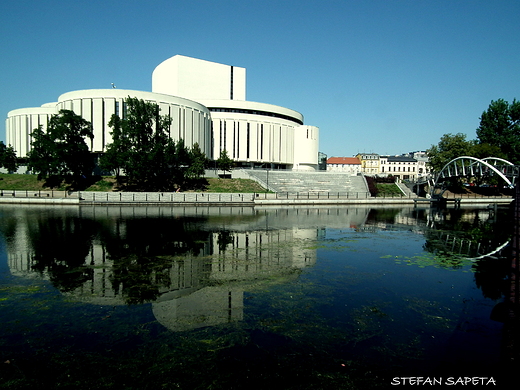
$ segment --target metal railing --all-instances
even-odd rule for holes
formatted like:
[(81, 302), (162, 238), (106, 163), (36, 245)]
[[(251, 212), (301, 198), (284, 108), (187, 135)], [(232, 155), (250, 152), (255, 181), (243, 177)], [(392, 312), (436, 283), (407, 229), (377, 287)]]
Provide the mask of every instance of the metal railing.
[(249, 203), (253, 202), (254, 194), (250, 193), (195, 193), (185, 192), (187, 193), (169, 192), (79, 192), (79, 199), (86, 202), (105, 203), (132, 203), (136, 202), (143, 203)]
[(71, 198), (77, 197), (77, 193), (71, 192), (64, 190), (49, 190), (45, 191), (39, 190), (0, 190), (0, 197), (33, 198)]
[[(384, 199), (415, 199), (419, 198), (415, 193), (389, 195), (380, 193), (377, 197), (373, 197), (367, 192), (302, 192), (226, 193), (168, 192), (74, 192), (59, 190), (44, 191), (16, 190), (0, 190), (0, 198), (58, 198), (77, 199), (81, 202), (108, 203), (227, 203), (240, 204), (253, 203), (257, 200), (329, 200)], [(498, 198), (511, 199), (511, 196), (502, 194), (492, 195), (464, 194), (450, 194), (442, 196), (447, 199), (489, 199)]]
[(473, 193), (458, 194), (452, 193), (444, 193), (441, 198), (450, 199), (492, 199), (497, 198), (512, 199), (512, 195), (496, 194), (485, 195)]
[(371, 198), (370, 194), (366, 192), (278, 192), (274, 193), (255, 193), (255, 199), (270, 200), (317, 200), (354, 199), (364, 199)]

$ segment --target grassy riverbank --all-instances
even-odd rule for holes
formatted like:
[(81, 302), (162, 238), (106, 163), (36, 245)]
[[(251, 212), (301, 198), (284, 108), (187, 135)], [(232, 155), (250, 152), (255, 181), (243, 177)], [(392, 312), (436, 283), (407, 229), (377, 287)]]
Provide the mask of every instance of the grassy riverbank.
[[(265, 192), (264, 188), (254, 181), (249, 179), (231, 179), (205, 178), (202, 187), (198, 192), (246, 193)], [(39, 181), (36, 175), (16, 174), (0, 174), (0, 190), (28, 190), (32, 191), (45, 190), (68, 190), (66, 183), (54, 188), (46, 187), (44, 181)], [(94, 178), (85, 189), (85, 191), (118, 191), (117, 184), (114, 177), (105, 176)]]
[(378, 191), (376, 196), (379, 197), (383, 197), (402, 196), (403, 193), (395, 183), (377, 183), (376, 185), (377, 191)]

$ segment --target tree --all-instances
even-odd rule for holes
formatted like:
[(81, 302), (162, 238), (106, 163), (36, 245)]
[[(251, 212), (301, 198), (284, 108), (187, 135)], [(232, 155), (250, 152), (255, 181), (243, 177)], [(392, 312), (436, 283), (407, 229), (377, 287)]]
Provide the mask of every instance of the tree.
[(14, 172), (18, 169), (19, 165), (14, 148), (11, 146), (6, 146), (3, 141), (0, 141), (0, 167), (5, 168), (9, 172)]
[(69, 180), (76, 185), (81, 179), (91, 175), (94, 167), (94, 160), (84, 139), (88, 138), (93, 139), (92, 124), (70, 110), (60, 110), (58, 114), (52, 116), (49, 120), (46, 132), (41, 125), (31, 133), (33, 140), (31, 144), (32, 148), (28, 155), (28, 170), (38, 174), (38, 179), (48, 179), (55, 176), (61, 179)]
[(503, 99), (499, 99), (491, 102), (487, 110), (481, 114), (479, 128), (476, 130), (479, 143), (492, 145), (498, 147), (505, 155), (508, 160), (515, 164), (520, 164), (520, 102), (514, 99), (512, 103), (509, 103)]
[(189, 153), (190, 163), (188, 168), (186, 172), (186, 177), (189, 179), (196, 179), (201, 177), (204, 175), (207, 164), (207, 158), (200, 148), (199, 144), (195, 143), (191, 149)]
[(109, 125), (112, 129), (111, 133), (113, 140), (112, 144), (107, 145), (107, 149), (100, 159), (99, 165), (103, 170), (115, 173), (117, 181), (119, 180), (122, 168), (130, 150), (128, 139), (122, 136), (121, 119), (118, 115), (112, 115)]
[(123, 119), (114, 114), (109, 122), (113, 142), (107, 146), (106, 152), (100, 160), (100, 164), (103, 169), (115, 171), (118, 176), (122, 170), (126, 176), (129, 184), (141, 189), (162, 189), (166, 173), (166, 148), (169, 141), (167, 130), (172, 122), (169, 116), (161, 116), (159, 107), (156, 103), (146, 102), (141, 99), (128, 97), (125, 101), (125, 115)]
[(475, 142), (471, 152), (470, 156), (475, 157), (481, 159), (488, 157), (496, 157), (500, 158), (507, 159), (507, 156), (503, 153), (499, 147), (495, 145), (491, 145), (487, 143), (479, 143)]
[(117, 173), (124, 172), (129, 185), (142, 190), (171, 190), (178, 186), (184, 185), (187, 179), (194, 179), (204, 175), (204, 163), (206, 158), (196, 143), (191, 151), (186, 147), (182, 139), (176, 142), (171, 139), (168, 130), (171, 124), (171, 118), (166, 115), (161, 117), (159, 105), (130, 97), (125, 100), (125, 117), (121, 119), (118, 115), (113, 115), (109, 124), (112, 129), (113, 142), (107, 146), (107, 150), (100, 160), (101, 168)]
[(226, 150), (225, 149), (220, 152), (220, 156), (217, 160), (217, 165), (218, 169), (220, 169), (226, 172), (226, 171), (231, 172), (232, 169), (234, 165), (234, 161), (230, 158), (229, 157)]
[(433, 145), (428, 149), (426, 151), (429, 159), (428, 163), (433, 170), (438, 172), (450, 161), (455, 158), (463, 156), (471, 156), (474, 150), (475, 142), (466, 140), (466, 135), (462, 133), (458, 133), (455, 135), (449, 133), (443, 135), (438, 145)]

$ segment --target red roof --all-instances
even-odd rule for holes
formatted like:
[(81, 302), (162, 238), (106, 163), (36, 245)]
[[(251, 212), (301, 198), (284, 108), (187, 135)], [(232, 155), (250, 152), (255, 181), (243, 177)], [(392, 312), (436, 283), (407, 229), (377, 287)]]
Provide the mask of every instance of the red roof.
[(331, 157), (327, 160), (327, 164), (334, 164), (353, 165), (361, 165), (361, 164), (360, 160), (356, 157)]

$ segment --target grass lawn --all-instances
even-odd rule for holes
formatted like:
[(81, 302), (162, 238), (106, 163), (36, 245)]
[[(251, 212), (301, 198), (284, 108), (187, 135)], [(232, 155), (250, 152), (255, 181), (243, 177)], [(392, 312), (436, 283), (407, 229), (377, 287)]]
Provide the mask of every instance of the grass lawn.
[(211, 178), (207, 178), (208, 186), (206, 192), (238, 193), (247, 193), (266, 192), (265, 188), (253, 180), (249, 179), (229, 179)]
[(36, 175), (14, 174), (0, 174), (0, 190), (32, 190), (30, 191), (39, 190), (51, 190), (48, 188), (44, 188), (43, 181), (38, 181)]
[(376, 187), (378, 190), (377, 197), (387, 197), (402, 196), (403, 194), (401, 190), (399, 188), (395, 183), (376, 183)]
[[(234, 193), (246, 193), (265, 192), (265, 189), (256, 182), (249, 179), (230, 179), (206, 178), (207, 184), (204, 189), (196, 192), (211, 192)], [(38, 181), (36, 175), (16, 174), (0, 174), (0, 190), (51, 190), (51, 187), (44, 187), (44, 181)], [(116, 190), (116, 182), (114, 177), (102, 177), (84, 190), (87, 191), (106, 191), (110, 192)], [(67, 190), (65, 183), (53, 189), (58, 190)]]

